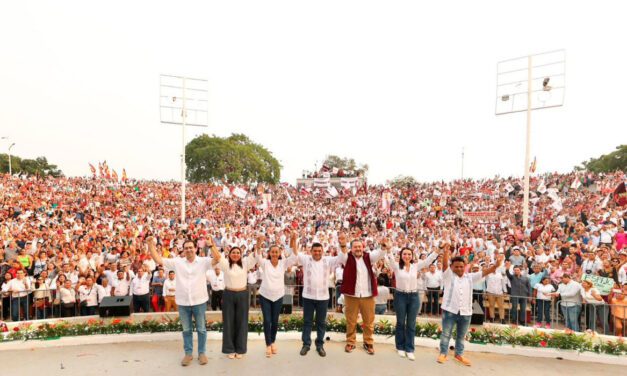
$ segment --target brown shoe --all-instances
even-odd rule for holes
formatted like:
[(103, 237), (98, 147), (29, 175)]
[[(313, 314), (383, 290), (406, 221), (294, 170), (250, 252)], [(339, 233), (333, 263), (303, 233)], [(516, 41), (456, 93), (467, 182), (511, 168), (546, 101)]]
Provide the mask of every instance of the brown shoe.
[(192, 355), (184, 355), (186, 356), (182, 359), (181, 364), (182, 366), (186, 366), (190, 365), (191, 361), (192, 361), (193, 357)]
[(447, 356), (446, 354), (439, 354), (438, 359), (437, 357), (437, 362), (443, 364), (446, 362)]
[(375, 353), (373, 345), (369, 344), (364, 344), (363, 346), (367, 353), (367, 354), (372, 355)]
[(355, 346), (351, 344), (347, 344), (345, 347), (345, 352), (350, 353), (356, 348)]
[(467, 359), (462, 356), (458, 355), (456, 355), (455, 358), (457, 360), (463, 364), (467, 366), (471, 366), (472, 364), (472, 362), (471, 361)]
[(200, 365), (204, 365), (208, 363), (208, 360), (206, 355), (204, 354), (200, 354), (198, 357), (198, 358)]

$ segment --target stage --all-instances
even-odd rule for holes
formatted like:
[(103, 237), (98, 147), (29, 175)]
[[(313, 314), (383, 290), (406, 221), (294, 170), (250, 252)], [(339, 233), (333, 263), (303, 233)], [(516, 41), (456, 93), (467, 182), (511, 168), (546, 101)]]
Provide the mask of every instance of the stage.
[(268, 360), (265, 356), (265, 343), (259, 340), (248, 342), (248, 352), (242, 360), (230, 360), (220, 352), (221, 341), (210, 339), (207, 343), (208, 365), (199, 366), (196, 355), (191, 365), (187, 367), (179, 366), (182, 355), (182, 340), (149, 341), (85, 345), (81, 346), (33, 347), (28, 349), (2, 351), (2, 375), (34, 375), (38, 374), (71, 376), (104, 375), (124, 376), (129, 375), (246, 375), (254, 376), (276, 375), (280, 376), (337, 375), (366, 375), (389, 376), (418, 374), (433, 375), (464, 375), (553, 376), (557, 374), (580, 375), (618, 375), (624, 371), (624, 366), (541, 358), (533, 358), (513, 355), (467, 352), (466, 356), (474, 362), (472, 367), (463, 366), (450, 356), (445, 365), (436, 363), (437, 351), (432, 348), (416, 347), (416, 361), (398, 357), (393, 346), (388, 344), (375, 344), (376, 356), (367, 355), (360, 347), (351, 354), (344, 353), (342, 342), (330, 342), (325, 345), (328, 357), (322, 358), (312, 349), (307, 356), (299, 356), (301, 342), (293, 340), (284, 340), (277, 342), (279, 353)]

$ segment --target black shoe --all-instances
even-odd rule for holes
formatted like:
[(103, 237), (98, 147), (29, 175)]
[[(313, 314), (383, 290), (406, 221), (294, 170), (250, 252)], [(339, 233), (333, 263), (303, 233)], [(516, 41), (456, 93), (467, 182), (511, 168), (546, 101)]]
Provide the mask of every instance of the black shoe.
[(305, 355), (309, 352), (310, 348), (309, 346), (303, 345), (300, 352), (300, 355), (303, 356)]
[(323, 347), (321, 345), (320, 347), (316, 347), (316, 351), (318, 352), (319, 356), (324, 357), (326, 356), (326, 353)]
[(502, 319), (501, 322), (502, 325), (505, 325), (506, 323), (504, 319)]

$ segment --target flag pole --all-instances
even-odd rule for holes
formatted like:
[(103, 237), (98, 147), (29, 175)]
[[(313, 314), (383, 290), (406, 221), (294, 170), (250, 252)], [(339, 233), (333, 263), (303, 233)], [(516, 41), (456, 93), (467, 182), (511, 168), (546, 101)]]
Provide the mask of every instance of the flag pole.
[(530, 134), (531, 130), (532, 90), (532, 55), (528, 55), (528, 81), (527, 104), (526, 146), (524, 172), (524, 189), (523, 212), (523, 229), (527, 227), (529, 214), (529, 182), (530, 178), (529, 174), (530, 158)]

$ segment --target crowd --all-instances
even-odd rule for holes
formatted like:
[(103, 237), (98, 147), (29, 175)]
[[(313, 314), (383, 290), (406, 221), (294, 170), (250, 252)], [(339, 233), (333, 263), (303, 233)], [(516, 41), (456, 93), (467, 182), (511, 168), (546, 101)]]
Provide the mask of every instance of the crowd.
[[(515, 177), (441, 182), (398, 187), (366, 186), (340, 192), (336, 197), (282, 185), (249, 188), (245, 199), (230, 194), (232, 188), (207, 184), (187, 184), (187, 222), (180, 223), (180, 185), (174, 182), (132, 181), (117, 183), (104, 179), (0, 176), (0, 282), (3, 320), (14, 320), (94, 314), (105, 296), (132, 296), (134, 312), (177, 311), (176, 284), (180, 271), (172, 260), (185, 259), (186, 251), (211, 260), (203, 272), (210, 308), (242, 312), (259, 302), (265, 315), (279, 317), (278, 297), (291, 296), (308, 312), (325, 313), (332, 302), (345, 311), (355, 308), (355, 291), (346, 291), (347, 266), (350, 262), (341, 246), (359, 239), (373, 276), (357, 283), (367, 284), (380, 314), (392, 307), (406, 327), (414, 326), (417, 313), (440, 316), (446, 303), (443, 293), (448, 265), (443, 264), (442, 246), (449, 243), (452, 255), (463, 258), (465, 273), (485, 271), (496, 265), (501, 254), (505, 262), (493, 272), (472, 282), (473, 300), (485, 313), (485, 320), (549, 326), (559, 322), (574, 330), (588, 329), (625, 335), (627, 296), (627, 213), (624, 195), (615, 189), (625, 181), (624, 173), (600, 174), (582, 173), (536, 175), (531, 179), (530, 220), (525, 228), (522, 223), (522, 182)], [(230, 323), (234, 338), (224, 351), (245, 350), (237, 340), (239, 321)], [(310, 280), (312, 269), (324, 273), (324, 284)], [(239, 260), (244, 272), (234, 276), (232, 265)], [(413, 350), (398, 342), (396, 346), (407, 354)], [(324, 269), (316, 269), (318, 260), (324, 260)], [(279, 278), (285, 290), (276, 289)], [(270, 331), (269, 355), (273, 345)], [(274, 281), (272, 288), (263, 281)]]

